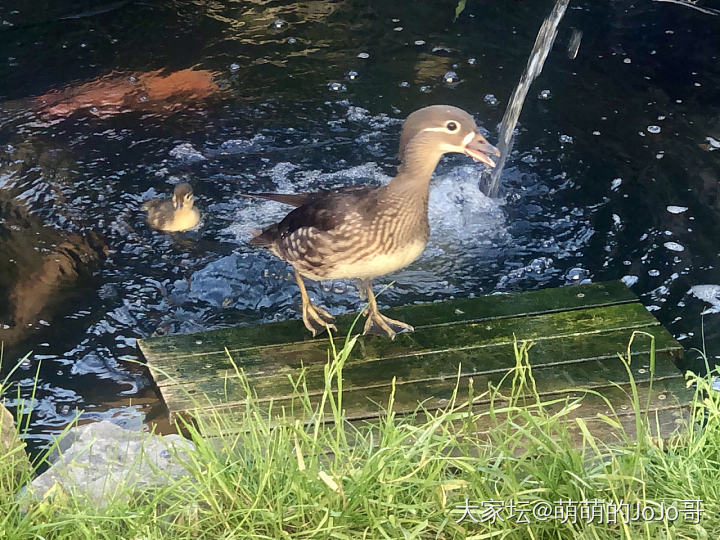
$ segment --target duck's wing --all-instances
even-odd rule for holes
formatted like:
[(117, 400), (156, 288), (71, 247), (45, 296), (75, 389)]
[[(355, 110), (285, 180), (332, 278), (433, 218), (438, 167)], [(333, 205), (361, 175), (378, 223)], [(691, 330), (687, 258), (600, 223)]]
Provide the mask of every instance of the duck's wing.
[(156, 198), (144, 202), (141, 206), (142, 210), (148, 211), (149, 212), (155, 210), (166, 200), (162, 198)]
[(360, 227), (368, 200), (373, 197), (378, 188), (365, 186), (341, 191), (314, 193), (311, 201), (292, 210), (281, 222), (266, 227), (249, 241), (254, 245), (268, 247), (273, 246), (280, 256), (289, 262), (302, 255), (302, 251), (313, 251), (321, 244), (331, 244), (343, 225), (347, 224), (349, 220), (355, 220)]
[(158, 229), (163, 229), (168, 221), (173, 217), (174, 208), (171, 200), (159, 198), (157, 199), (153, 199), (143, 204), (143, 209), (147, 210), (147, 215), (146, 222), (152, 227)]
[(322, 200), (333, 194), (341, 194), (357, 192), (361, 192), (368, 189), (373, 189), (366, 186), (347, 186), (334, 190), (325, 190), (317, 192), (292, 194), (284, 193), (270, 193), (266, 192), (258, 193), (240, 193), (241, 196), (251, 198), (260, 198), (270, 200), (295, 207), (299, 207), (310, 203), (317, 200)]

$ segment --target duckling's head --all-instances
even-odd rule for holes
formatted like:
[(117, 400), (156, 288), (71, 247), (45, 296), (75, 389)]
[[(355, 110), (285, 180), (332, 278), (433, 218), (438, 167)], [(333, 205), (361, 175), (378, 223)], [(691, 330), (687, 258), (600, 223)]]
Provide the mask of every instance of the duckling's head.
[(453, 106), (445, 105), (433, 105), (418, 110), (409, 115), (403, 126), (400, 142), (399, 157), (404, 165), (409, 160), (438, 159), (441, 154), (453, 152), (464, 154), (491, 167), (496, 165), (490, 155), (500, 156), (500, 152), (481, 135), (472, 116), (463, 110)]
[(193, 188), (187, 182), (176, 185), (172, 198), (173, 205), (176, 210), (185, 209), (192, 209), (194, 202)]

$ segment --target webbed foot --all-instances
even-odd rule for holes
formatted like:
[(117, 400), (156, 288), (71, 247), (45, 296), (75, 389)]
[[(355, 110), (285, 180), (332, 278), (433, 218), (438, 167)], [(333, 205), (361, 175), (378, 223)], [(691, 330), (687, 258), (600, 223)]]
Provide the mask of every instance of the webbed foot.
[(379, 311), (376, 310), (367, 314), (367, 319), (364, 328), (364, 335), (370, 334), (382, 336), (388, 336), (393, 341), (397, 333), (404, 332), (414, 332), (414, 327), (404, 322), (392, 319), (381, 314)]
[(303, 304), (303, 314), (302, 312), (303, 321), (307, 329), (315, 336), (327, 330), (328, 328), (336, 332), (338, 331), (334, 323), (334, 317), (324, 309), (309, 302)]

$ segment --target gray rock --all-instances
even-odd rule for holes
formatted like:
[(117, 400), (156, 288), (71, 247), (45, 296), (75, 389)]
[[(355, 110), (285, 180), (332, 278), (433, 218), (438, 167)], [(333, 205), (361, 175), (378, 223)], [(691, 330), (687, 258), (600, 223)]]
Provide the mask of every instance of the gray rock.
[(73, 428), (69, 434), (71, 444), (60, 442), (60, 452), (55, 454), (51, 468), (33, 480), (27, 487), (27, 494), (39, 498), (58, 491), (79, 498), (100, 508), (107, 506), (112, 500), (126, 500), (147, 489), (168, 485), (190, 474), (183, 464), (188, 458), (188, 453), (194, 452), (194, 444), (178, 435), (161, 436), (139, 431), (127, 430), (108, 421), (102, 421)]
[(30, 471), (31, 467), (30, 463), (24, 449), (25, 445), (20, 439), (16, 430), (13, 417), (0, 401), (0, 460), (4, 461), (8, 460), (10, 467), (0, 467), (0, 473), (7, 471), (18, 478), (22, 473)]

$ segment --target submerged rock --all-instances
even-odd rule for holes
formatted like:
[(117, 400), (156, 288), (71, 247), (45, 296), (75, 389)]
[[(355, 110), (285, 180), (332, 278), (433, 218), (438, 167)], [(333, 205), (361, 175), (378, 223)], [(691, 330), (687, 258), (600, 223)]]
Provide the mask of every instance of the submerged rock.
[(178, 435), (168, 435), (162, 436), (139, 431), (128, 430), (108, 421), (102, 421), (73, 428), (60, 442), (59, 449), (51, 459), (52, 467), (33, 480), (27, 487), (27, 494), (37, 498), (44, 498), (58, 492), (77, 497), (100, 508), (107, 506), (114, 499), (126, 500), (144, 490), (168, 485), (190, 474), (183, 464), (188, 458), (188, 453), (194, 451), (194, 444)]

